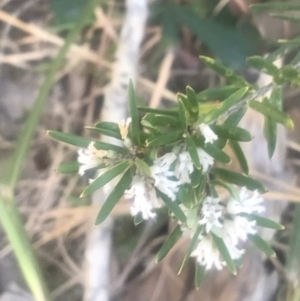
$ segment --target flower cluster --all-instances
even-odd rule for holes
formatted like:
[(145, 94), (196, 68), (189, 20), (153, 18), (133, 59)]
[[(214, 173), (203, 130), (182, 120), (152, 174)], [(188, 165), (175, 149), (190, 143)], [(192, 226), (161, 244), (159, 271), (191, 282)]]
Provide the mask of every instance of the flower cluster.
[(244, 186), (239, 193), (239, 199), (231, 198), (227, 204), (222, 203), (219, 198), (205, 197), (201, 210), (202, 219), (199, 222), (203, 227), (202, 235), (199, 236), (199, 241), (198, 245), (191, 255), (197, 258), (197, 262), (207, 269), (211, 269), (213, 266), (217, 269), (221, 269), (225, 263), (220, 259), (220, 255), (213, 241), (212, 234), (219, 236), (223, 240), (232, 259), (238, 259), (244, 254), (244, 249), (239, 248), (240, 243), (245, 241), (248, 235), (257, 233), (255, 221), (250, 221), (241, 213), (246, 213), (250, 214), (255, 212), (259, 213), (264, 211), (264, 207), (261, 205), (262, 199), (257, 191), (254, 191), (252, 195), (250, 195)]

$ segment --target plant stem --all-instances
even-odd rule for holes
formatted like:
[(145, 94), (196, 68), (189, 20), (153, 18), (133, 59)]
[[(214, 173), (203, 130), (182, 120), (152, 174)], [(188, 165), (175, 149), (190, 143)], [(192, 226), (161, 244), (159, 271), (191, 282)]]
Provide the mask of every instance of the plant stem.
[(35, 258), (35, 254), (25, 229), (18, 209), (16, 206), (14, 195), (14, 190), (20, 175), (24, 161), (32, 139), (39, 121), (46, 101), (49, 93), (55, 81), (55, 76), (57, 72), (63, 64), (70, 47), (86, 23), (86, 21), (92, 13), (97, 0), (89, 0), (86, 5), (78, 21), (69, 34), (64, 44), (60, 50), (57, 56), (51, 65), (46, 78), (40, 90), (33, 107), (27, 119), (19, 137), (9, 170), (9, 174), (6, 183), (0, 185), (0, 220), (15, 254), (26, 281), (33, 294), (36, 301), (46, 301), (51, 299), (42, 276), (41, 270)]

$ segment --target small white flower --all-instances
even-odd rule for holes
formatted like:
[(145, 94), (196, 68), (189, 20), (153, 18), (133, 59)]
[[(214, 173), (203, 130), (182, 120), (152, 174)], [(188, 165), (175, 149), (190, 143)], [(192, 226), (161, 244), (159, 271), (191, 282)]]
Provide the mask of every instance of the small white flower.
[(214, 164), (214, 159), (207, 153), (203, 150), (203, 149), (199, 148), (197, 150), (200, 162), (202, 166), (204, 174), (205, 173), (206, 173), (210, 167)]
[(218, 270), (220, 270), (223, 268), (224, 262), (221, 261), (219, 252), (214, 246), (211, 241), (208, 237), (202, 237), (196, 249), (192, 252), (191, 257), (196, 257), (197, 261), (200, 265), (205, 267), (208, 270), (214, 267)]
[(131, 118), (127, 118), (125, 121), (125, 119), (121, 120), (118, 124), (120, 131), (121, 136), (123, 140), (126, 138), (127, 138), (129, 126), (132, 121), (132, 119)]
[(234, 245), (238, 244), (239, 240), (245, 241), (247, 238), (248, 234), (255, 234), (257, 231), (255, 227), (256, 227), (256, 222), (254, 221), (250, 221), (246, 218), (241, 216), (236, 216), (231, 220), (226, 220), (224, 223), (224, 228), (231, 240)]
[(214, 132), (213, 132), (209, 126), (210, 125), (204, 124), (206, 123), (201, 123), (199, 127), (201, 132), (203, 135), (205, 139), (205, 143), (212, 143), (219, 138), (218, 137)]
[(152, 212), (153, 208), (157, 208), (160, 207), (160, 203), (156, 195), (155, 189), (150, 183), (149, 179), (136, 173), (131, 184), (131, 188), (125, 191), (124, 196), (129, 199), (133, 198), (133, 204), (131, 208), (131, 213), (134, 217), (139, 213), (141, 213), (144, 220), (151, 218), (156, 218), (156, 213)]
[(189, 183), (191, 182), (189, 174), (190, 175), (194, 170), (194, 166), (191, 158), (188, 152), (187, 151), (183, 151), (185, 152), (180, 153), (175, 167), (175, 174), (176, 176), (182, 184)]
[(218, 228), (222, 228), (223, 226), (219, 219), (222, 217), (224, 209), (222, 205), (220, 205), (220, 199), (218, 198), (206, 197), (203, 202), (202, 207), (202, 219), (198, 223), (205, 226), (206, 233), (209, 233), (214, 227)]
[(175, 178), (175, 174), (174, 171), (170, 171), (170, 166), (176, 159), (176, 155), (173, 153), (168, 153), (154, 161), (154, 163), (151, 167), (151, 171), (152, 177), (154, 180), (154, 186), (158, 188), (162, 193), (166, 194), (173, 202), (176, 198), (176, 195), (179, 189), (180, 184), (181, 185), (180, 181), (176, 180), (172, 180), (169, 178)]
[(78, 152), (78, 156), (77, 160), (80, 164), (78, 173), (82, 176), (85, 172), (87, 170), (97, 167), (101, 162), (101, 158), (105, 156), (107, 153), (106, 151), (98, 150), (97, 150), (94, 145), (96, 143), (92, 142), (91, 142), (88, 147), (87, 149), (79, 149)]
[(232, 240), (232, 236), (230, 236), (226, 230), (226, 228), (224, 225), (222, 236), (222, 238), (225, 244), (232, 259), (239, 259), (244, 254), (245, 250), (243, 249), (239, 249), (236, 242)]
[(256, 189), (253, 193), (252, 196), (248, 193), (246, 188), (242, 186), (239, 196), (240, 200), (233, 199), (230, 199), (227, 205), (227, 212), (231, 214), (248, 213), (250, 214), (254, 212), (260, 213), (264, 211), (265, 210), (264, 206), (260, 205), (263, 200), (263, 199), (260, 195)]

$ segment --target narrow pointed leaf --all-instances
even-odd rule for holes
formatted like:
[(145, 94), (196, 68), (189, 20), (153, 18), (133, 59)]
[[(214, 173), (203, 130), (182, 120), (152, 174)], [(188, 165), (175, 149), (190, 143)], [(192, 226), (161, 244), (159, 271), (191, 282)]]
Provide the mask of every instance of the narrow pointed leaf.
[(135, 160), (135, 164), (139, 170), (140, 170), (146, 175), (150, 177), (152, 177), (152, 175), (151, 170), (149, 166), (146, 162), (142, 160), (137, 157)]
[(254, 100), (249, 100), (248, 103), (249, 107), (262, 114), (268, 117), (277, 122), (282, 124), (288, 128), (293, 130), (294, 125), (292, 120), (283, 112), (279, 110), (273, 105), (269, 103), (265, 102), (262, 103)]
[(202, 229), (202, 227), (203, 226), (199, 225), (196, 230), (192, 238), (186, 253), (180, 268), (178, 272), (178, 276), (180, 274), (184, 267), (186, 263), (190, 257), (193, 251), (196, 247), (198, 242), (198, 239)]
[(47, 134), (51, 137), (62, 142), (73, 145), (78, 147), (87, 148), (90, 143), (94, 141), (93, 140), (86, 138), (78, 136), (71, 134), (54, 131), (47, 131)]
[(216, 160), (224, 164), (228, 164), (231, 163), (231, 159), (226, 153), (221, 150), (216, 146), (212, 144), (207, 144), (203, 146), (203, 150), (209, 154), (212, 157)]
[(91, 142), (94, 142), (94, 146), (98, 149), (107, 150), (112, 150), (118, 153), (123, 154), (128, 154), (128, 150), (124, 148), (114, 145), (107, 143), (96, 141), (96, 142), (91, 139), (86, 138), (79, 136), (78, 136), (71, 134), (54, 131), (48, 131), (47, 134), (51, 137), (55, 139), (78, 147), (87, 148)]
[(247, 130), (237, 127), (228, 127), (221, 125), (211, 125), (210, 127), (217, 136), (221, 138), (228, 139), (245, 142), (248, 142), (252, 140), (252, 136)]
[(224, 126), (229, 127), (234, 127), (238, 125), (238, 124), (245, 114), (247, 110), (247, 108), (248, 107), (244, 106), (236, 112), (232, 114), (225, 120), (224, 125)]
[(180, 238), (181, 237), (183, 232), (182, 231), (180, 225), (177, 225), (177, 226), (170, 235), (165, 242), (159, 251), (157, 255), (156, 260), (157, 263), (161, 261), (169, 252), (174, 246)]
[(165, 134), (161, 135), (150, 140), (148, 138), (146, 141), (147, 146), (150, 147), (156, 147), (164, 145), (171, 144), (175, 142), (180, 140), (182, 137), (182, 131), (172, 131), (172, 132)]
[(100, 123), (96, 123), (94, 127), (86, 127), (86, 128), (95, 132), (97, 132), (104, 135), (116, 138), (117, 139), (122, 139), (121, 137), (120, 130), (118, 124), (111, 122), (98, 122)]
[(122, 139), (120, 133), (113, 131), (107, 130), (107, 129), (92, 127), (86, 126), (85, 128), (94, 132), (107, 136), (112, 137), (118, 139)]
[(239, 196), (236, 189), (231, 185), (226, 182), (219, 179), (214, 179), (209, 182), (212, 185), (216, 186), (220, 186), (228, 190), (231, 195), (235, 200), (239, 200)]
[(171, 200), (168, 196), (164, 194), (157, 189), (156, 188), (157, 193), (164, 202), (168, 208), (180, 222), (185, 223), (186, 221), (186, 217), (185, 215), (179, 206), (176, 202)]
[(184, 105), (183, 100), (182, 102), (182, 97), (179, 96), (178, 98), (179, 108), (179, 119), (181, 126), (182, 130), (186, 130), (188, 123), (187, 124), (188, 114), (188, 110)]
[(233, 140), (229, 140), (229, 144), (236, 157), (243, 172), (247, 175), (249, 174), (249, 169), (246, 157), (245, 157), (244, 153), (241, 148), (238, 142)]
[(265, 241), (257, 234), (251, 235), (253, 234), (249, 234), (248, 237), (251, 242), (259, 249), (267, 255), (271, 257), (275, 257), (276, 255), (276, 254), (273, 249), (269, 246), (269, 244)]
[(135, 226), (136, 226), (143, 222), (144, 220), (142, 214), (139, 212), (136, 216), (135, 214), (133, 221)]
[(195, 274), (195, 285), (196, 289), (199, 289), (204, 278), (205, 271), (205, 267), (201, 265), (197, 262), (196, 261)]
[(239, 90), (239, 87), (235, 86), (227, 86), (223, 87), (220, 87), (208, 89), (201, 92), (196, 95), (197, 101), (200, 102), (217, 101), (221, 101), (229, 97), (238, 90)]
[(190, 114), (191, 118), (191, 122), (193, 123), (197, 121), (199, 113), (199, 108), (197, 98), (197, 96), (194, 90), (189, 86), (187, 86), (186, 89), (187, 100), (189, 104)]
[(283, 230), (285, 227), (281, 224), (274, 221), (258, 215), (254, 214), (251, 214), (243, 213), (239, 215), (246, 217), (248, 220), (252, 221), (256, 221), (256, 223), (257, 225), (262, 227), (267, 228), (278, 230)]
[(193, 163), (197, 169), (201, 169), (202, 167), (201, 163), (200, 162), (197, 150), (197, 148), (194, 141), (192, 137), (188, 136), (186, 139), (187, 149), (191, 158), (193, 162)]
[(101, 188), (127, 169), (128, 169), (130, 165), (130, 161), (123, 161), (105, 171), (105, 172), (90, 183), (84, 190), (80, 196), (81, 197), (85, 197), (93, 193)]
[(107, 217), (120, 199), (123, 195), (126, 189), (130, 186), (132, 179), (132, 174), (130, 169), (128, 169), (121, 178), (119, 182), (116, 185), (110, 194), (107, 198), (100, 211), (96, 219), (96, 220), (95, 224), (98, 225), (102, 223)]
[(213, 233), (212, 232), (212, 237), (215, 244), (220, 253), (227, 265), (231, 272), (235, 275), (236, 275), (236, 268), (235, 263), (232, 259), (228, 250), (223, 240), (224, 239), (222, 239)]
[(254, 67), (256, 69), (260, 70), (260, 71), (268, 74), (274, 76), (278, 76), (279, 72), (279, 69), (269, 60), (260, 56), (252, 56), (254, 57), (249, 57), (247, 60), (250, 66)]
[(242, 187), (244, 186), (253, 191), (253, 190), (257, 190), (261, 193), (265, 193), (267, 191), (266, 190), (261, 183), (249, 177), (240, 174), (235, 172), (220, 168), (213, 168), (213, 173), (216, 177), (228, 182)]
[(143, 113), (150, 113), (164, 115), (169, 116), (173, 116), (178, 117), (179, 115), (178, 108), (173, 109), (165, 109), (167, 110), (161, 109), (155, 109), (147, 107), (145, 107), (137, 106), (138, 110)]
[(139, 144), (140, 146), (140, 136), (139, 119), (135, 92), (132, 80), (130, 80), (129, 85), (128, 95), (129, 107), (129, 113), (132, 119), (131, 126), (130, 125), (131, 131), (131, 138), (134, 144), (138, 146)]
[(78, 173), (79, 169), (79, 165), (78, 161), (73, 161), (75, 162), (69, 162), (61, 164), (57, 169), (57, 173), (58, 172), (62, 174), (67, 174)]
[(192, 208), (187, 211), (187, 224), (188, 228), (193, 229), (196, 224), (198, 221), (198, 216), (199, 206), (196, 206)]
[(236, 103), (240, 101), (240, 100), (246, 93), (248, 89), (247, 87), (239, 90), (223, 101), (219, 106), (219, 107), (205, 115), (203, 118), (203, 122), (205, 123), (209, 123), (215, 120), (228, 111), (228, 109), (235, 105)]

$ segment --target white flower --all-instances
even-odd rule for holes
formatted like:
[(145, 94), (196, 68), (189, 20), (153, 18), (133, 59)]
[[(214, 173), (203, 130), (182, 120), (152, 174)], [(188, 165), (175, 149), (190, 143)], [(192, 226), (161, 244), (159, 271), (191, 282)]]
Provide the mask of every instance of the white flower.
[(180, 184), (181, 185), (180, 181), (174, 180), (169, 179), (171, 178), (175, 178), (175, 174), (174, 172), (169, 170), (170, 166), (176, 159), (176, 155), (173, 153), (168, 153), (153, 162), (155, 163), (151, 166), (151, 171), (152, 177), (154, 180), (154, 186), (158, 188), (162, 193), (166, 194), (173, 202), (176, 198), (176, 195), (179, 189)]
[(153, 208), (157, 208), (160, 207), (160, 203), (158, 199), (154, 188), (146, 177), (136, 174), (133, 179), (130, 189), (125, 191), (124, 196), (129, 199), (133, 198), (133, 204), (131, 208), (131, 213), (134, 217), (139, 213), (141, 213), (144, 220), (151, 218), (156, 218), (156, 213), (152, 212)]
[(188, 152), (187, 151), (183, 151), (185, 152), (180, 153), (175, 167), (175, 174), (176, 176), (182, 184), (189, 183), (191, 182), (189, 175), (194, 171), (194, 166), (191, 158)]
[(204, 174), (205, 173), (206, 173), (210, 167), (214, 164), (214, 159), (207, 153), (203, 150), (203, 149), (199, 148), (197, 150), (200, 162), (202, 166)]
[(209, 233), (214, 227), (217, 228), (222, 228), (223, 226), (219, 219), (222, 217), (224, 209), (222, 205), (220, 205), (220, 199), (218, 198), (206, 197), (203, 202), (202, 207), (202, 218), (199, 222), (199, 224), (201, 224), (205, 226), (206, 233)]
[(204, 124), (206, 123), (201, 123), (199, 127), (201, 132), (203, 135), (205, 139), (205, 143), (212, 143), (219, 138), (218, 137), (214, 132), (213, 132), (209, 126), (210, 125)]
[(222, 236), (222, 238), (227, 248), (230, 255), (233, 260), (241, 258), (245, 251), (244, 249), (239, 249), (237, 245), (238, 245), (238, 243), (232, 240), (232, 235), (231, 237), (227, 231), (226, 232), (226, 228), (224, 225)]
[(131, 118), (127, 118), (125, 121), (125, 119), (121, 120), (118, 124), (120, 131), (121, 136), (123, 140), (126, 138), (127, 138), (129, 126), (132, 121), (132, 119)]
[(202, 237), (196, 249), (192, 252), (191, 256), (196, 257), (198, 263), (202, 266), (203, 266), (208, 270), (210, 269), (214, 266), (217, 270), (221, 270), (223, 268), (224, 262), (221, 261), (219, 252), (213, 245), (210, 239), (206, 237)]
[(245, 241), (247, 238), (248, 234), (254, 234), (258, 231), (254, 228), (256, 227), (256, 222), (254, 221), (250, 221), (246, 218), (241, 216), (236, 216), (231, 220), (226, 220), (224, 224), (224, 227), (234, 245), (238, 244), (239, 239), (240, 240)]
[(102, 158), (107, 155), (107, 151), (99, 150), (96, 149), (94, 145), (96, 143), (92, 142), (91, 142), (88, 147), (87, 149), (79, 149), (78, 152), (78, 156), (77, 160), (80, 164), (78, 173), (82, 176), (85, 172), (87, 170), (97, 167), (101, 162), (101, 158)]
[(239, 196), (240, 200), (233, 199), (230, 199), (227, 205), (227, 212), (231, 214), (248, 213), (250, 214), (254, 212), (260, 213), (264, 211), (266, 209), (260, 204), (263, 200), (256, 189), (253, 193), (251, 197), (244, 186), (243, 188), (242, 186)]

